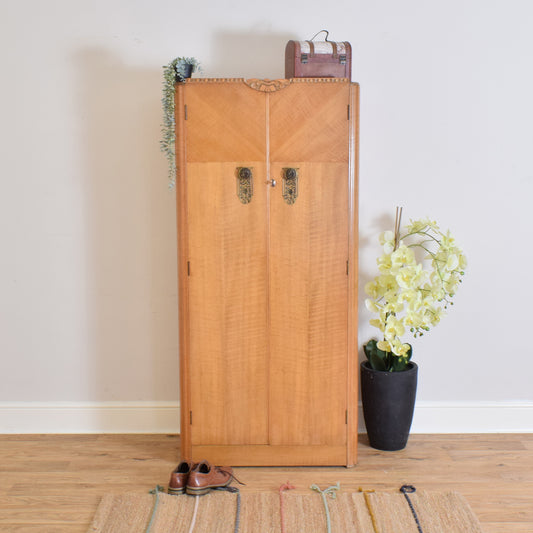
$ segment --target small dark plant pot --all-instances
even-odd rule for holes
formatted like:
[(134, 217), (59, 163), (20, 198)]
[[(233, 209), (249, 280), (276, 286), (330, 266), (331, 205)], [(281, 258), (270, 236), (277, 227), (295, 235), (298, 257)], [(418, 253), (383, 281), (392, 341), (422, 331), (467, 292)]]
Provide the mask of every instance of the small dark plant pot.
[(191, 64), (185, 64), (183, 68), (183, 74), (185, 78), (190, 78), (192, 75), (193, 69), (193, 65)]
[(367, 360), (361, 364), (361, 391), (364, 417), (370, 446), (379, 450), (396, 451), (405, 448), (408, 439), (413, 416), (416, 396), (418, 366), (411, 361), (408, 365), (407, 370), (399, 372), (389, 372), (373, 370)]
[(194, 68), (193, 64), (187, 63), (186, 64), (182, 64), (177, 70), (176, 75), (176, 79), (178, 82), (182, 82), (186, 79), (191, 78)]

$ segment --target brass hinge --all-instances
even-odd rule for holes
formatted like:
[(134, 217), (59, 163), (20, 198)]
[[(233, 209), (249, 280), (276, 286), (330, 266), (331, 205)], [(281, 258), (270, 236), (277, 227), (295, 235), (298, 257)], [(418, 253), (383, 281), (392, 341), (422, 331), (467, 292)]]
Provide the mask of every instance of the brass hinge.
[(184, 105), (184, 120), (188, 120), (188, 109), (187, 105)]
[(346, 275), (349, 275), (349, 262), (347, 259), (346, 264)]
[(190, 276), (190, 263), (188, 260), (187, 265), (187, 275)]
[(347, 108), (347, 120), (350, 120), (350, 106), (348, 103)]
[(345, 414), (345, 422), (347, 426), (348, 423), (348, 412), (346, 409)]
[(190, 425), (192, 425), (192, 411), (190, 411)]

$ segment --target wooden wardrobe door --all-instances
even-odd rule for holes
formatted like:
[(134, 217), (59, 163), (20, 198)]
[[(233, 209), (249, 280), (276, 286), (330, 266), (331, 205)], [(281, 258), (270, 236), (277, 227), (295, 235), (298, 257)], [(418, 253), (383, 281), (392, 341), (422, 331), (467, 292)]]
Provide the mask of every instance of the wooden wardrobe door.
[[(267, 299), (267, 231), (266, 202), (266, 118), (265, 95), (252, 90), (243, 84), (222, 81), (184, 87), (184, 104), (187, 110), (184, 125), (186, 167), (188, 236), (189, 384), (191, 445), (231, 445), (264, 444), (268, 442), (268, 391), (265, 376), (268, 372)], [(238, 194), (237, 168), (250, 168), (253, 178), (253, 195), (248, 203), (243, 203)]]
[[(275, 445), (316, 445), (345, 446), (347, 437), (348, 307), (349, 211), (349, 131), (348, 108), (350, 92), (348, 83), (310, 83), (293, 81), (290, 86), (270, 96), (270, 132), (271, 176), (279, 185), (271, 190), (270, 211), (270, 254), (269, 265), (270, 287), (270, 444)], [(283, 194), (285, 168), (295, 168), (298, 176), (298, 194), (293, 204), (289, 203)]]

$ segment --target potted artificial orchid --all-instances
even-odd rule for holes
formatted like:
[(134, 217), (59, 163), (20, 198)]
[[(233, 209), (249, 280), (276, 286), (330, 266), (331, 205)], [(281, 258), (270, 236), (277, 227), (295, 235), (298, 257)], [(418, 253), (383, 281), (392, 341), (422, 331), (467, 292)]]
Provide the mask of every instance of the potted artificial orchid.
[(377, 261), (379, 274), (365, 286), (365, 291), (369, 297), (365, 302), (367, 309), (378, 316), (369, 322), (380, 330), (380, 339), (372, 339), (363, 347), (367, 360), (361, 364), (361, 385), (364, 415), (371, 446), (386, 450), (402, 449), (406, 445), (412, 419), (416, 394), (417, 366), (411, 359), (413, 351), (411, 344), (403, 340), (409, 332), (416, 339), (438, 324), (450, 305), (464, 274), (467, 259), (449, 232), (443, 232), (435, 222), (428, 219), (411, 221), (405, 228), (401, 228), (401, 209), (397, 209), (395, 231), (385, 231), (379, 238), (384, 251)]

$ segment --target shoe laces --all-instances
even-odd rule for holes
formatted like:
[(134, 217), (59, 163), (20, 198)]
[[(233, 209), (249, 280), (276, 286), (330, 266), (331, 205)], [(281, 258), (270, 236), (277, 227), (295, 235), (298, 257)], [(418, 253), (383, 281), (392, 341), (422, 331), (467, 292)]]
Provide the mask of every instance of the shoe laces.
[(232, 479), (236, 481), (241, 485), (246, 485), (246, 484), (240, 481), (235, 475), (232, 470), (227, 470), (222, 467), (215, 467), (217, 470), (223, 473), (228, 474), (231, 478)]

